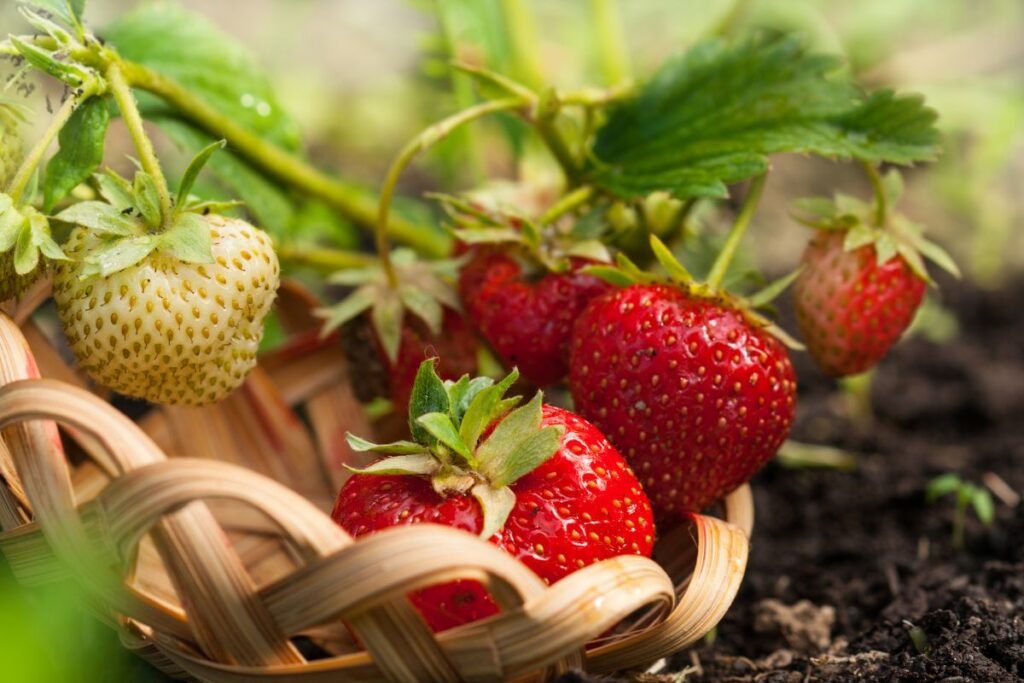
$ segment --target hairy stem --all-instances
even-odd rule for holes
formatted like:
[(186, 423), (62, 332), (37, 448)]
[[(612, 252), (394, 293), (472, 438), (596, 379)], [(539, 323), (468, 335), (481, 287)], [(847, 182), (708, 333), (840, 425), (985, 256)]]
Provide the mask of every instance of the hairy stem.
[(366, 267), (370, 266), (375, 260), (371, 255), (360, 252), (348, 251), (325, 247), (313, 246), (309, 247), (286, 243), (275, 245), (275, 251), (281, 261), (310, 268), (328, 274), (341, 270)]
[(130, 86), (119, 61), (114, 59), (108, 67), (105, 74), (109, 89), (115, 100), (138, 153), (143, 170), (152, 177), (158, 196), (163, 227), (166, 228), (172, 214), (172, 202), (166, 179), (162, 171), (151, 141), (145, 131), (142, 118)]
[(396, 286), (398, 282), (390, 254), (389, 217), (392, 197), (399, 178), (404, 170), (417, 154), (443, 139), (464, 124), (496, 112), (514, 110), (526, 106), (527, 102), (522, 98), (505, 98), (481, 103), (452, 115), (431, 126), (422, 132), (405, 146), (391, 164), (380, 192), (376, 226), (376, 245), (378, 254), (389, 284)]
[(80, 104), (94, 93), (90, 91), (79, 97), (69, 97), (61, 106), (39, 140), (24, 158), (6, 190), (16, 206), (20, 202), (21, 196), (35, 171), (49, 147)]
[(862, 166), (867, 174), (872, 186), (875, 198), (875, 223), (877, 227), (883, 227), (886, 222), (888, 208), (887, 203), (887, 198), (881, 176), (876, 166), (870, 162), (864, 161)]
[[(217, 138), (226, 138), (232, 150), (277, 180), (325, 202), (358, 225), (371, 230), (375, 226), (376, 202), (372, 195), (335, 179), (249, 130), (211, 106), (177, 83), (139, 64), (124, 62), (123, 67), (126, 78), (130, 84), (160, 97), (188, 119)], [(390, 219), (389, 231), (400, 241), (429, 256), (443, 256), (450, 249), (447, 236), (423, 228), (408, 220), (395, 216)]]
[(720, 288), (723, 282), (727, 271), (736, 253), (761, 197), (767, 176), (767, 171), (752, 180), (740, 211), (721, 251), (714, 263), (708, 277), (707, 283), (712, 289), (716, 290)]
[(627, 81), (631, 78), (631, 66), (620, 19), (616, 0), (591, 0), (591, 5), (599, 49), (599, 54), (604, 80), (609, 85), (614, 85)]

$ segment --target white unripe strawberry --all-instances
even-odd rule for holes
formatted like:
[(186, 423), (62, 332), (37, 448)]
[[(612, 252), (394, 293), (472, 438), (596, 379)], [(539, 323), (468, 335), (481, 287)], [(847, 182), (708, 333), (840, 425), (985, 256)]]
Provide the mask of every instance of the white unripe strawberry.
[(104, 235), (79, 227), (73, 231), (64, 248), (71, 260), (56, 265), (54, 279), (54, 295), (64, 330), (81, 367), (99, 383), (121, 393), (161, 404), (198, 405), (218, 401), (238, 387), (255, 364), (265, 316), (270, 311), (279, 282), (279, 265), (268, 235), (242, 220), (213, 214), (201, 218), (209, 225), (213, 262), (197, 263), (182, 261), (165, 251), (154, 250), (135, 264), (109, 275), (89, 274), (87, 255), (100, 249)]

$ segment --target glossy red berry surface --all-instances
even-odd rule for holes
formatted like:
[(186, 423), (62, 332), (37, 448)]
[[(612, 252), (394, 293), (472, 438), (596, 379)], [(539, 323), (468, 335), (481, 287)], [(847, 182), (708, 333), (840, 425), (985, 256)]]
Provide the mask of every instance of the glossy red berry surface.
[[(522, 376), (538, 386), (546, 386), (563, 380), (568, 372), (569, 345), (573, 324), (589, 301), (608, 290), (610, 286), (596, 277), (576, 272), (560, 273), (545, 272), (536, 278), (530, 278), (521, 265), (510, 253), (496, 248), (483, 248), (474, 251), (475, 255), (463, 268), (460, 274), (459, 289), (468, 317), (508, 367), (518, 367)], [(574, 267), (581, 267), (586, 262), (576, 261)]]
[[(594, 425), (558, 407), (544, 406), (542, 426), (562, 425), (565, 429), (560, 448), (553, 457), (511, 485), (516, 497), (515, 507), (502, 529), (489, 540), (523, 562), (550, 584), (576, 570), (601, 560), (625, 554), (651, 555), (654, 532), (650, 502), (622, 457)], [(342, 487), (331, 517), (355, 537), (393, 526), (429, 522), (447, 525), (477, 534), (483, 526), (479, 504), (469, 495), (440, 496), (426, 479), (412, 476), (382, 476), (355, 474)], [(462, 581), (421, 589), (410, 598), (436, 632), (494, 614), (498, 608), (480, 584), (472, 581)]]
[(866, 371), (884, 357), (910, 324), (925, 292), (926, 282), (913, 272), (905, 260), (898, 255), (879, 265), (874, 246), (868, 245), (849, 251), (843, 249), (844, 233), (819, 230), (803, 254), (803, 269), (794, 285), (793, 294), (798, 324), (809, 353), (823, 371), (834, 376), (846, 376)]
[(600, 428), (631, 464), (660, 517), (669, 518), (703, 508), (746, 481), (773, 456), (787, 436), (794, 416), (796, 383), (786, 348), (774, 337), (752, 324), (742, 312), (719, 300), (693, 296), (676, 287), (663, 285), (635, 285), (604, 295), (591, 303), (577, 322), (573, 340), (570, 383), (577, 411)]

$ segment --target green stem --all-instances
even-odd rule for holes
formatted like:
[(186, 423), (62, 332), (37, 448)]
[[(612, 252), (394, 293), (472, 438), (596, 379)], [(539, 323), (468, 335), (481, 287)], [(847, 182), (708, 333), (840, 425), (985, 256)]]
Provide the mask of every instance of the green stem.
[(145, 131), (142, 118), (135, 99), (121, 64), (117, 59), (110, 63), (105, 74), (109, 89), (115, 100), (138, 153), (143, 170), (153, 179), (158, 195), (163, 228), (167, 228), (172, 214), (172, 202), (166, 179), (162, 171), (151, 141)]
[(446, 137), (463, 124), (497, 112), (518, 109), (529, 104), (522, 98), (507, 98), (484, 102), (454, 114), (427, 128), (405, 146), (391, 164), (381, 189), (380, 194), (376, 226), (376, 247), (384, 271), (391, 286), (397, 286), (398, 280), (391, 259), (391, 250), (389, 232), (389, 216), (392, 197), (399, 178), (404, 170), (416, 155)]
[(503, 0), (501, 4), (504, 22), (512, 49), (513, 57), (517, 78), (533, 88), (539, 88), (544, 82), (539, 60), (536, 51), (536, 31), (532, 15), (527, 5), (529, 0)]
[(279, 244), (274, 247), (278, 257), (282, 261), (310, 268), (326, 274), (348, 269), (369, 267), (375, 261), (374, 256), (361, 252), (348, 251), (325, 247), (310, 247), (291, 244)]
[[(125, 76), (130, 84), (160, 97), (187, 118), (217, 138), (227, 138), (232, 149), (257, 167), (278, 180), (328, 204), (360, 226), (371, 229), (375, 226), (376, 202), (371, 194), (340, 182), (254, 133), (200, 99), (177, 83), (141, 65), (130, 62), (122, 62)], [(390, 219), (389, 231), (399, 240), (427, 256), (443, 256), (449, 251), (450, 243), (446, 236), (425, 229), (408, 220), (395, 216)]]
[(532, 122), (536, 130), (554, 157), (564, 173), (568, 187), (575, 187), (579, 181), (580, 170), (576, 160), (561, 134), (557, 129), (556, 120), (561, 107), (561, 103), (556, 92), (552, 89), (548, 89), (541, 96), (536, 105)]
[(723, 16), (715, 27), (711, 32), (712, 36), (724, 38), (730, 37), (738, 27), (740, 22), (749, 11), (752, 0), (734, 0), (731, 6)]
[(570, 193), (563, 196), (554, 204), (550, 207), (539, 217), (538, 222), (541, 225), (547, 225), (552, 223), (562, 216), (576, 209), (591, 199), (595, 193), (595, 189), (591, 186), (582, 186)]
[(714, 263), (708, 277), (707, 283), (712, 290), (720, 289), (728, 269), (736, 253), (761, 197), (767, 176), (766, 171), (752, 180), (740, 211), (721, 251)]
[(631, 76), (631, 66), (617, 6), (615, 0), (591, 0), (591, 5), (598, 42), (601, 65), (605, 82), (609, 85), (615, 85), (630, 80)]
[(886, 222), (887, 212), (888, 208), (886, 195), (883, 182), (880, 174), (876, 166), (870, 162), (864, 161), (862, 166), (867, 174), (872, 186), (875, 198), (876, 207), (875, 218), (875, 223), (877, 227), (884, 227)]
[(79, 97), (69, 97), (60, 108), (38, 142), (33, 147), (23, 160), (7, 189), (7, 193), (17, 206), (24, 190), (49, 147), (80, 104), (94, 93), (88, 92)]
[(965, 543), (965, 528), (967, 509), (970, 501), (969, 497), (965, 494), (965, 490), (962, 488), (956, 492), (956, 504), (954, 514), (952, 534), (952, 539), (953, 547), (957, 550), (963, 550)]

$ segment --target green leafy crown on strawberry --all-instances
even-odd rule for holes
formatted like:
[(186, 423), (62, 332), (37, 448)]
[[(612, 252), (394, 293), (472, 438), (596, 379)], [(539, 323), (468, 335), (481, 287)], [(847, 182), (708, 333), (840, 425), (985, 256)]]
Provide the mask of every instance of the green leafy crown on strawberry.
[[(564, 428), (557, 425), (541, 428), (543, 395), (540, 391), (527, 404), (516, 408), (522, 397), (505, 397), (506, 393), (520, 375), (515, 369), (498, 383), (487, 377), (471, 378), (467, 375), (454, 382), (441, 380), (434, 369), (435, 359), (427, 359), (419, 368), (409, 406), (409, 424), (413, 440), (376, 444), (347, 433), (348, 444), (354, 449), (390, 455), (365, 469), (352, 470), (360, 474), (421, 476), (429, 478), (433, 487), (440, 495), (470, 494), (479, 502), (483, 513), (482, 538), (489, 538), (502, 528), (515, 503), (515, 494), (509, 486), (550, 459), (559, 450)], [(488, 433), (489, 428), (499, 419), (497, 425)]]
[(238, 202), (219, 202), (199, 201), (189, 193), (200, 171), (213, 153), (226, 145), (224, 140), (212, 144), (200, 151), (188, 166), (180, 183), (173, 211), (166, 219), (162, 216), (156, 186), (152, 176), (140, 169), (131, 183), (111, 169), (93, 178), (104, 201), (80, 201), (53, 217), (67, 223), (81, 226), (104, 236), (104, 243), (86, 257), (82, 277), (105, 277), (131, 267), (157, 250), (187, 263), (209, 263), (213, 261), (209, 225), (202, 219), (203, 215), (237, 206)]
[(924, 238), (924, 226), (914, 223), (901, 213), (891, 210), (903, 193), (902, 175), (894, 168), (880, 178), (872, 167), (867, 170), (875, 183), (875, 195), (871, 203), (837, 191), (833, 199), (818, 197), (799, 199), (795, 204), (794, 218), (803, 225), (819, 230), (845, 232), (843, 247), (845, 251), (854, 251), (867, 245), (874, 245), (877, 264), (883, 264), (898, 256), (903, 258), (914, 273), (924, 281), (933, 284), (925, 264), (926, 258), (956, 277), (960, 277), (960, 271), (949, 254), (938, 245)]

